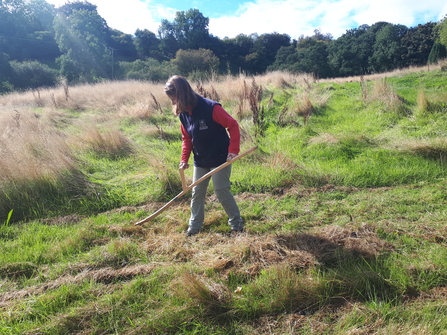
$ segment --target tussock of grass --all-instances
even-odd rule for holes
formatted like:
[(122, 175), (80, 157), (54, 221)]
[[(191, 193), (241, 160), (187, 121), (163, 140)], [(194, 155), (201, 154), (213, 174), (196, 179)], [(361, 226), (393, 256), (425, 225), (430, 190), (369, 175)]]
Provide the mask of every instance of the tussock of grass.
[(308, 311), (313, 308), (317, 309), (322, 302), (321, 297), (324, 291), (324, 283), (311, 277), (307, 274), (302, 275), (290, 270), (287, 266), (274, 266), (262, 272), (252, 283), (243, 288), (243, 297), (236, 302), (239, 308), (249, 315), (254, 316), (259, 316), (265, 314), (269, 311), (272, 313)]
[(206, 314), (203, 316), (209, 316), (215, 318), (221, 317), (225, 313), (229, 311), (229, 303), (231, 296), (230, 292), (226, 286), (208, 281), (207, 282), (188, 272), (185, 272), (180, 275), (179, 282), (175, 284), (173, 288), (177, 293), (177, 295), (187, 300), (191, 299), (193, 304), (200, 307), (202, 313)]
[(295, 111), (297, 116), (301, 116), (304, 120), (304, 124), (307, 124), (308, 120), (309, 117), (313, 114), (315, 110), (314, 107), (311, 102), (309, 96), (305, 93), (303, 96), (296, 100), (296, 109)]
[[(0, 131), (2, 135), (0, 146), (0, 152), (2, 156), (0, 163), (0, 220), (4, 220), (10, 210), (14, 210), (13, 219), (18, 220), (31, 216), (35, 211), (39, 214), (45, 210), (52, 210), (65, 199), (74, 196), (84, 194), (91, 188), (89, 182), (81, 172), (73, 152), (67, 144), (62, 133), (43, 122), (37, 114), (15, 112), (14, 114), (6, 113), (1, 114)], [(51, 205), (51, 198), (58, 199)]]
[(405, 152), (408, 152), (415, 155), (434, 160), (439, 161), (442, 165), (446, 161), (447, 155), (447, 142), (445, 138), (435, 138), (428, 140), (430, 139), (408, 140), (402, 141), (395, 143), (396, 147)]
[(134, 152), (130, 141), (120, 130), (115, 127), (109, 127), (108, 129), (101, 131), (94, 125), (85, 124), (83, 127), (84, 132), (79, 137), (77, 141), (77, 145), (84, 144), (85, 148), (92, 151), (96, 155), (100, 157), (107, 157), (113, 159), (129, 156)]
[(429, 98), (424, 90), (420, 89), (418, 92), (416, 103), (417, 101), (417, 111), (416, 115), (420, 117), (429, 117), (436, 113), (443, 113), (447, 112), (446, 95), (443, 91), (436, 94), (436, 96)]
[(403, 99), (399, 96), (396, 90), (392, 88), (386, 79), (381, 79), (383, 80), (375, 81), (374, 83), (370, 97), (371, 101), (377, 101), (384, 104), (385, 111), (404, 115), (406, 111)]
[(0, 162), (0, 170), (2, 171), (0, 178), (1, 182), (10, 181), (25, 181), (37, 180), (47, 178), (53, 178), (57, 179), (58, 175), (63, 175), (66, 171), (70, 171), (76, 169), (76, 162), (73, 154), (65, 142), (63, 135), (42, 122), (37, 114), (14, 112), (10, 113), (2, 113), (0, 123), (0, 131), (2, 138), (0, 145), (1, 154), (3, 158)]

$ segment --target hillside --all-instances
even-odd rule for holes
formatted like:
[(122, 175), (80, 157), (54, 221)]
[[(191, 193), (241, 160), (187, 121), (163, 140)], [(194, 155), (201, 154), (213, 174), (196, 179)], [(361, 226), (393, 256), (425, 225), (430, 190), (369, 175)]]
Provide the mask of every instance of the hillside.
[(380, 76), (318, 81), (307, 75), (295, 76), (280, 72), (254, 77), (228, 77), (195, 86), (198, 92), (218, 101), (241, 123), (243, 151), (257, 144), (258, 150), (233, 164), (232, 188), (246, 223), (246, 233), (230, 237), (226, 217), (210, 188), (203, 231), (190, 239), (185, 236), (189, 211), (188, 194), (143, 227), (134, 223), (150, 215), (182, 190), (177, 168), (181, 144), (179, 125), (159, 84), (135, 81), (113, 82), (10, 94), (0, 97), (0, 149), (2, 156), (0, 163), (0, 244), (0, 334), (238, 334), (447, 334), (446, 302), (447, 266), (446, 235), (447, 73), (440, 67), (429, 69), (414, 69)]

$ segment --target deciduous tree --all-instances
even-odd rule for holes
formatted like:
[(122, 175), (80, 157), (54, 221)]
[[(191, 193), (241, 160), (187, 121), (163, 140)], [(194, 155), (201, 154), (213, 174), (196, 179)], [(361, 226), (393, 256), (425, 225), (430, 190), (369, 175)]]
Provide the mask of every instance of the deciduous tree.
[(138, 55), (141, 59), (154, 58), (158, 60), (162, 59), (160, 48), (160, 41), (154, 33), (146, 29), (143, 30), (137, 29), (135, 33), (135, 39), (134, 41)]
[(193, 75), (199, 79), (206, 79), (210, 78), (213, 73), (216, 73), (219, 66), (219, 60), (214, 54), (211, 50), (203, 49), (193, 50), (191, 49), (187, 50), (183, 50), (181, 49), (177, 51), (175, 59), (172, 60), (172, 62), (177, 68), (180, 75), (187, 76)]
[(369, 72), (369, 67), (368, 58), (372, 55), (375, 36), (370, 26), (366, 25), (363, 25), (358, 28), (351, 29), (328, 45), (328, 61), (335, 76), (342, 76), (363, 75)]
[(69, 81), (92, 81), (102, 78), (107, 78), (112, 71), (107, 67), (110, 63), (111, 55), (106, 44), (106, 33), (108, 28), (106, 22), (96, 11), (96, 7), (87, 2), (76, 2), (67, 4), (61, 7), (55, 20), (54, 27), (56, 35), (56, 40), (60, 49), (64, 54), (57, 60), (60, 67), (61, 74), (66, 77)]
[(402, 55), (403, 64), (402, 65), (406, 67), (411, 66), (420, 66), (426, 64), (434, 43), (434, 28), (436, 24), (432, 22), (429, 22), (424, 25), (420, 24), (416, 27), (409, 28), (405, 34), (402, 39), (402, 45), (404, 53)]
[(210, 37), (208, 29), (209, 21), (198, 9), (190, 9), (187, 11), (180, 11), (176, 13), (175, 19), (171, 22), (167, 20), (162, 20), (161, 25), (158, 31), (161, 42), (160, 47), (165, 56), (172, 57), (178, 49), (190, 49), (207, 48), (210, 41)]
[(373, 48), (373, 53), (369, 61), (371, 70), (377, 73), (389, 71), (403, 66), (402, 54), (406, 53), (402, 45), (402, 39), (407, 32), (408, 28), (405, 26), (400, 24), (396, 25), (388, 23), (377, 31), (375, 41)]
[(290, 46), (290, 36), (286, 34), (280, 34), (275, 32), (270, 34), (263, 34), (254, 38), (253, 42), (253, 46), (246, 58), (248, 65), (248, 69), (252, 74), (261, 73), (265, 72), (268, 66), (272, 64), (275, 60), (276, 55), (279, 49), (284, 46)]

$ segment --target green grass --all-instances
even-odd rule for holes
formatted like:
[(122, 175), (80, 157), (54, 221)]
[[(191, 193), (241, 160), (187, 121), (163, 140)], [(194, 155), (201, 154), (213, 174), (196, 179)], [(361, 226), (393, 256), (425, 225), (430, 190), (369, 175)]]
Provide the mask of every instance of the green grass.
[[(369, 334), (447, 334), (446, 308), (447, 262), (447, 188), (444, 138), (447, 134), (446, 95), (441, 92), (447, 80), (444, 72), (421, 72), (388, 78), (380, 83), (367, 82), (368, 94), (364, 98), (360, 83), (328, 83), (288, 89), (269, 87), (274, 96), (271, 103), (269, 91), (261, 103), (264, 107), (263, 136), (256, 133), (250, 115), (239, 121), (243, 129), (242, 151), (258, 144), (258, 150), (232, 165), (232, 188), (246, 224), (246, 234), (229, 238), (227, 219), (211, 188), (206, 205), (206, 220), (201, 234), (188, 239), (184, 235), (189, 215), (189, 193), (143, 227), (135, 226), (135, 222), (151, 214), (182, 190), (177, 168), (181, 145), (178, 120), (167, 111), (145, 119), (127, 117), (102, 121), (101, 127), (120, 130), (127, 154), (110, 154), (110, 148), (72, 145), (78, 164), (73, 175), (82, 176), (83, 184), (78, 188), (72, 179), (10, 186), (5, 197), (0, 198), (0, 207), (5, 209), (0, 218), (0, 334), (345, 334), (350, 333)], [(301, 97), (306, 90), (314, 105), (313, 114), (306, 120), (296, 113), (294, 95)], [(395, 101), (374, 97), (375, 84), (401, 97)], [(82, 132), (75, 124), (54, 123), (68, 137)], [(419, 110), (417, 96), (422, 88), (433, 109)], [(67, 118), (81, 122), (95, 114), (67, 112)], [(329, 100), (317, 105), (317, 96), (329, 95)], [(192, 169), (185, 172), (190, 180)]]

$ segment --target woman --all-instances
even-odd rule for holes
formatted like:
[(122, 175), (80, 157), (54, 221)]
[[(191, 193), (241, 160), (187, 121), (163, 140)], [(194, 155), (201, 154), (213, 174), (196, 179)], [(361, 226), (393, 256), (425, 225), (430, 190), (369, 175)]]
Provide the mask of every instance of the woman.
[[(181, 161), (179, 165), (179, 169), (187, 169), (190, 155), (193, 151), (194, 159), (194, 171), (193, 178), (194, 182), (218, 166), (235, 157), (239, 153), (240, 145), (240, 132), (238, 122), (228, 114), (218, 102), (207, 99), (194, 92), (189, 83), (184, 77), (174, 75), (168, 81), (164, 89), (166, 95), (170, 98), (175, 112), (181, 121), (182, 147)], [(227, 214), (232, 232), (243, 232), (243, 221), (240, 215), (240, 211), (230, 190), (231, 164), (223, 169), (211, 176), (215, 193)], [(191, 208), (191, 215), (186, 236), (195, 235), (200, 231), (204, 220), (205, 197), (209, 182), (209, 178), (194, 187), (192, 191)]]

